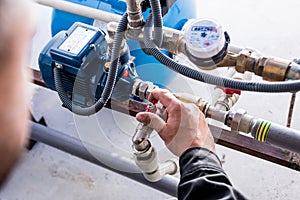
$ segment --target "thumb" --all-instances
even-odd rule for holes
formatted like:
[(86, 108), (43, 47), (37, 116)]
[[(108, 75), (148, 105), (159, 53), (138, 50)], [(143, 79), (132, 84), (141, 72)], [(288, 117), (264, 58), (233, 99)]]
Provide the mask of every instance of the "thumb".
[(164, 123), (166, 122), (157, 115), (153, 113), (147, 112), (141, 112), (136, 115), (137, 122), (138, 121), (147, 125), (151, 128), (152, 128), (159, 133), (164, 127), (166, 123)]

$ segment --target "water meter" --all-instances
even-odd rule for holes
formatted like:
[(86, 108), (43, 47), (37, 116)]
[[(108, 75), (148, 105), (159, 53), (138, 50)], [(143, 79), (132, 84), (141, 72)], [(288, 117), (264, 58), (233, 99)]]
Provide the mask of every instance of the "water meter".
[(227, 33), (223, 31), (222, 27), (218, 23), (213, 20), (209, 19), (196, 19), (186, 25), (185, 30), (184, 37), (186, 41), (186, 50), (189, 58), (192, 62), (198, 66), (203, 69), (211, 69), (224, 58), (226, 54), (229, 41), (229, 37)]

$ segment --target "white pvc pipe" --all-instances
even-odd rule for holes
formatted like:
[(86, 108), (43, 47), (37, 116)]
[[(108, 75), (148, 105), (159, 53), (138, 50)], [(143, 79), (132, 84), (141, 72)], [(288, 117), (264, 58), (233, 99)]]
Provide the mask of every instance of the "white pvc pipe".
[(51, 7), (56, 9), (75, 14), (89, 18), (95, 19), (106, 22), (110, 22), (113, 21), (118, 22), (121, 18), (121, 16), (119, 15), (100, 10), (93, 8), (88, 7), (66, 1), (58, 0), (32, 0), (35, 2), (42, 5)]

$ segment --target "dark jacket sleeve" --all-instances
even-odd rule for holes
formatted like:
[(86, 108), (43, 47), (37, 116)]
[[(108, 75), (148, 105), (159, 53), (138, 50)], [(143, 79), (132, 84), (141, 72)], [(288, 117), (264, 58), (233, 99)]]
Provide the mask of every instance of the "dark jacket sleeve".
[(178, 188), (178, 200), (194, 200), (210, 199), (214, 200), (221, 199), (239, 199), (246, 199), (243, 195), (234, 188), (222, 168), (221, 163), (217, 156), (213, 153), (206, 149), (200, 148), (192, 148), (184, 152), (179, 161), (180, 163), (180, 172), (181, 176), (180, 181)]

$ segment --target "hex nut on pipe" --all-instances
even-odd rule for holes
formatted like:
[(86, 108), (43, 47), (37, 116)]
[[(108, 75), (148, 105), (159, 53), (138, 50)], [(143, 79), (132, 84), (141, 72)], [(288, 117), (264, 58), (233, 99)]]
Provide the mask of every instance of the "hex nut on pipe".
[(235, 113), (231, 122), (231, 125), (230, 126), (232, 131), (237, 132), (239, 131), (240, 127), (240, 123), (243, 117), (247, 112), (246, 111), (242, 109), (238, 109)]
[(133, 85), (132, 84), (131, 94), (134, 96), (138, 96), (139, 94), (138, 93), (138, 89), (140, 85), (142, 82), (143, 81), (139, 79), (135, 79)]
[(148, 88), (148, 84), (149, 86), (148, 82), (142, 82), (139, 86), (138, 88), (139, 96), (141, 99), (146, 99), (146, 92)]
[(147, 100), (149, 96), (150, 96), (151, 92), (157, 88), (159, 87), (150, 82), (148, 82), (148, 86), (145, 96)]
[(293, 62), (291, 63), (286, 75), (286, 78), (292, 80), (300, 80), (300, 65), (296, 63)]
[(250, 57), (251, 53), (251, 51), (247, 50), (242, 50), (239, 54), (236, 60), (236, 68), (237, 72), (242, 73), (246, 71), (246, 67), (245, 67), (247, 63), (247, 59)]
[(142, 1), (143, 0), (126, 0), (127, 9), (128, 17), (128, 25), (133, 29), (140, 29), (143, 25), (144, 24), (141, 7), (140, 5)]
[(245, 133), (250, 133), (252, 128), (254, 125), (256, 121), (255, 121), (254, 117), (245, 113), (243, 116), (239, 126), (239, 131)]

